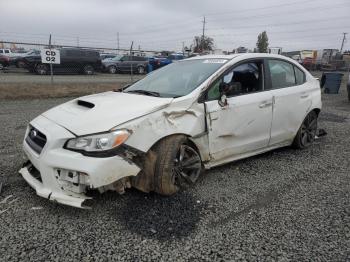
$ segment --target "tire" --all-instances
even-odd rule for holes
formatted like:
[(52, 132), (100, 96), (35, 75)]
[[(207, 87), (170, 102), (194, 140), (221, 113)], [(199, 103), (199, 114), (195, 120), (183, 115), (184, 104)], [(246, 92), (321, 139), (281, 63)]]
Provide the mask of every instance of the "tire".
[(40, 75), (47, 75), (49, 70), (48, 71), (48, 66), (44, 64), (38, 64), (35, 68), (35, 72)]
[(116, 74), (117, 72), (117, 68), (114, 66), (109, 66), (108, 68), (108, 72), (111, 74)]
[(196, 149), (190, 144), (186, 136), (180, 135), (174, 135), (161, 140), (157, 145), (155, 149), (157, 155), (157, 159), (155, 165), (154, 183), (156, 192), (162, 195), (171, 195), (177, 192), (182, 188), (189, 184), (192, 184), (196, 182), (202, 170), (202, 164), (200, 156)]
[(144, 67), (143, 66), (139, 66), (137, 69), (137, 73), (140, 74), (145, 74), (146, 71)]
[(306, 117), (303, 122), (296, 135), (293, 142), (293, 147), (300, 149), (303, 149), (308, 147), (311, 146), (314, 141), (316, 135), (317, 129), (317, 124), (318, 116), (316, 112), (315, 111), (311, 111)]
[(94, 74), (94, 70), (93, 66), (89, 65), (85, 65), (83, 68), (83, 73), (86, 75), (92, 75)]

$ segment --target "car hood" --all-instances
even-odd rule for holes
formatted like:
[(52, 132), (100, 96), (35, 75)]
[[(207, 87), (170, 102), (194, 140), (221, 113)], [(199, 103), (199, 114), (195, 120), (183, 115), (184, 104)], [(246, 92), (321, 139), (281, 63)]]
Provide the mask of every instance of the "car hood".
[(117, 92), (107, 92), (99, 94), (82, 97), (68, 102), (51, 109), (42, 114), (45, 117), (58, 124), (78, 136), (90, 134), (107, 131), (116, 126), (142, 116), (159, 110), (168, 106), (174, 98), (161, 98), (143, 95)]

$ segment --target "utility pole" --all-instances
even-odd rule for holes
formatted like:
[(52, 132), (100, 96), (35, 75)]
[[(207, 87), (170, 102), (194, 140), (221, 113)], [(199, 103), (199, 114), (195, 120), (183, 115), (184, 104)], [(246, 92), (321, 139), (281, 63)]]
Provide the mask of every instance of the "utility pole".
[(119, 45), (119, 32), (117, 32), (117, 54), (119, 54), (119, 50), (120, 46)]
[(201, 46), (202, 46), (201, 49), (202, 53), (204, 50), (204, 44), (205, 30), (205, 23), (206, 25), (205, 15), (203, 18), (202, 24), (203, 22), (202, 35), (202, 39), (201, 43), (202, 41)]
[(346, 41), (346, 37), (347, 33), (344, 32), (343, 34), (342, 45), (341, 43), (340, 53), (342, 53), (345, 41)]

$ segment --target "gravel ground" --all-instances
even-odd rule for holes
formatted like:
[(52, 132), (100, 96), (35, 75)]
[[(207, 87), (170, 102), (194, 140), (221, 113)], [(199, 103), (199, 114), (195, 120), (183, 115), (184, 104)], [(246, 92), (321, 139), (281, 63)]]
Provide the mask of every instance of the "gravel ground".
[[(129, 74), (118, 74), (100, 73), (96, 73), (93, 75), (83, 75), (75, 74), (53, 75), (54, 83), (107, 83), (122, 82), (126, 82), (130, 81), (131, 77)], [(51, 76), (47, 75), (43, 76), (34, 74), (22, 69), (17, 70), (19, 71), (0, 71), (0, 83), (4, 84), (9, 83), (41, 83), (50, 84)], [(135, 80), (142, 78), (144, 76), (135, 74), (134, 73), (133, 78)]]
[(339, 95), (323, 95), (324, 108), (320, 117), (319, 126), (327, 131), (328, 135), (316, 141), (312, 147), (306, 150), (284, 148), (216, 168), (206, 172), (195, 186), (172, 197), (163, 197), (153, 194), (144, 194), (132, 189), (122, 196), (112, 193), (96, 196), (96, 203), (91, 211), (82, 210), (55, 204), (37, 196), (17, 173), (22, 164), (21, 142), (27, 122), (43, 111), (67, 99), (56, 99), (17, 101), (1, 101), (0, 106), (0, 179), (5, 183), (0, 198), (0, 261), (189, 261), (221, 261), (244, 260), (343, 261), (350, 260), (350, 104), (346, 98), (345, 84)]

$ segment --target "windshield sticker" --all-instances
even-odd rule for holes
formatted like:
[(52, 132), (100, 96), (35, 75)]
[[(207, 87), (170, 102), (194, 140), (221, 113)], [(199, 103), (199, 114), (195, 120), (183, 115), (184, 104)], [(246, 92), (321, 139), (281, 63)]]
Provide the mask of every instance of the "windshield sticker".
[(202, 62), (204, 63), (215, 63), (222, 64), (228, 61), (225, 59), (207, 59)]

